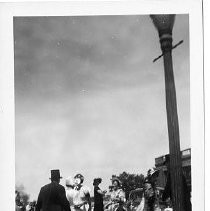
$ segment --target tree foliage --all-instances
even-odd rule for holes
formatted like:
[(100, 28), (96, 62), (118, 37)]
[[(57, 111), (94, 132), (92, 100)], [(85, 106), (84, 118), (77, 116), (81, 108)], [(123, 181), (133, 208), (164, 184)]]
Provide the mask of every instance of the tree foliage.
[(118, 175), (120, 176), (112, 175), (112, 178), (117, 177), (122, 183), (122, 189), (125, 191), (126, 199), (128, 199), (130, 191), (133, 190), (138, 189), (136, 188), (141, 188), (143, 187), (144, 179), (144, 175), (140, 174), (132, 174), (125, 172), (122, 173)]

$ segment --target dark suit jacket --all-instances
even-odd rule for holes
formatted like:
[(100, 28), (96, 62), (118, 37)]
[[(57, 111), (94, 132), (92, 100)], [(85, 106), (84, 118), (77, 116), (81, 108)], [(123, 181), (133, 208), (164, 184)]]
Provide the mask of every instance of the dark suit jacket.
[(38, 198), (35, 211), (70, 211), (70, 206), (68, 200), (67, 201), (65, 190), (63, 186), (56, 182), (51, 182), (51, 183), (46, 185), (41, 188)]

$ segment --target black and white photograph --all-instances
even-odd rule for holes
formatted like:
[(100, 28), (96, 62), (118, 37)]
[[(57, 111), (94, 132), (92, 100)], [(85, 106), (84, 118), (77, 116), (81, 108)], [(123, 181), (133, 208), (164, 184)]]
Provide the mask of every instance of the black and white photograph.
[[(195, 191), (193, 170), (194, 166), (193, 152), (196, 148), (192, 138), (196, 128), (192, 114), (196, 105), (191, 103), (195, 98), (192, 77), (195, 81), (192, 62), (193, 55), (191, 51), (191, 17), (190, 12), (174, 12), (168, 11), (160, 13), (153, 12), (126, 14), (77, 14), (33, 15), (22, 15), (14, 12), (11, 21), (12, 31), (14, 99), (14, 194), (11, 200), (15, 201), (15, 211), (189, 211), (194, 210)], [(202, 77), (202, 67), (197, 78), (197, 83)], [(201, 149), (203, 144), (202, 133), (200, 133), (201, 140)]]

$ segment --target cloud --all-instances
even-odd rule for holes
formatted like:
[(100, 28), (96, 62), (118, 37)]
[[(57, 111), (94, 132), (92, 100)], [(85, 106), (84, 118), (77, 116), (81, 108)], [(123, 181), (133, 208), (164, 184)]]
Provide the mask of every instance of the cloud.
[[(93, 178), (99, 176), (103, 178), (104, 188), (109, 185), (111, 175), (127, 171), (133, 173), (144, 173), (154, 165), (154, 158), (168, 152), (168, 141), (165, 102), (165, 93), (163, 69), (163, 65), (161, 60), (153, 64), (152, 60), (159, 55), (160, 51), (157, 34), (148, 16), (93, 16), (89, 17), (18, 17), (14, 18), (15, 66), (16, 158), (16, 183), (23, 183), (32, 198), (36, 198), (40, 187), (48, 181), (50, 169), (59, 168), (64, 177), (80, 172), (84, 174), (86, 184), (91, 186)], [(190, 147), (189, 70), (189, 47), (187, 43), (188, 35), (188, 15), (179, 15), (176, 20), (179, 27), (175, 24), (174, 33), (174, 40), (185, 39), (185, 43), (174, 51), (174, 68), (177, 91), (177, 96), (180, 125), (181, 147)]]

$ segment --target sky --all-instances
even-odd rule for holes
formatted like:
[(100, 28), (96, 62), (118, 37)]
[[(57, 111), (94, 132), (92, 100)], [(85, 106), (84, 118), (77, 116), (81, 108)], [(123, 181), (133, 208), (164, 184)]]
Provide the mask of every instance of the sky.
[[(165, 98), (165, 87), (162, 58), (153, 64), (152, 60), (161, 54), (158, 34), (148, 15), (128, 15), (124, 16), (90, 16), (48, 17), (14, 17), (15, 104), (16, 185), (24, 185), (26, 191), (30, 196), (31, 200), (36, 199), (41, 187), (49, 182), (50, 169), (59, 169), (63, 178), (60, 184), (65, 185), (65, 178), (80, 173), (84, 175), (85, 179), (84, 184), (92, 188), (92, 182), (95, 177), (101, 177), (103, 181), (100, 187), (107, 189), (112, 175), (126, 172), (145, 175), (148, 169), (154, 166), (156, 158), (169, 152)], [(183, 40), (183, 44), (173, 50), (173, 63), (176, 87), (180, 135), (180, 144), (182, 150), (190, 147), (190, 77), (189, 54), (189, 24), (188, 15), (177, 15), (173, 31), (173, 44)]]

